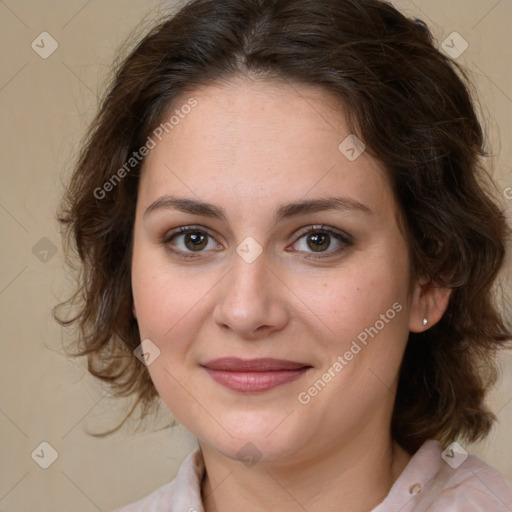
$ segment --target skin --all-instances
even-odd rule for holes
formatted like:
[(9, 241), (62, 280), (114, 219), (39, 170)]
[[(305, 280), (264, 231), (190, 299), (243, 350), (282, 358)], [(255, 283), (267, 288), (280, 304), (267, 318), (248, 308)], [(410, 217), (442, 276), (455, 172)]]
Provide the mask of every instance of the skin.
[[(305, 510), (369, 511), (382, 500), (411, 457), (391, 439), (390, 424), (399, 368), (410, 330), (419, 332), (439, 321), (448, 303), (448, 291), (411, 278), (407, 244), (397, 224), (397, 206), (383, 168), (367, 151), (351, 163), (337, 147), (350, 133), (339, 105), (327, 92), (315, 87), (235, 78), (228, 83), (198, 89), (182, 100), (194, 97), (199, 104), (153, 148), (144, 163), (136, 212), (132, 269), (134, 310), (143, 339), (150, 339), (161, 352), (148, 369), (158, 392), (177, 420), (198, 438), (207, 469), (202, 488), (205, 511), (259, 510), (279, 505), (281, 512)], [(303, 362), (312, 366), (301, 378), (267, 391), (249, 394), (232, 391), (214, 381), (200, 364), (227, 355), (242, 358), (272, 357)], [(304, 406), (298, 400), (298, 394), (308, 390), (351, 345), (352, 341), (398, 302), (402, 308), (326, 386)], [(340, 195), (370, 210), (350, 208), (305, 213), (276, 222), (274, 215), (282, 204)], [(144, 215), (149, 206), (165, 194), (210, 203), (224, 211), (225, 220), (160, 206)], [(320, 254), (304, 230), (321, 227), (349, 234), (352, 243), (339, 242), (334, 236)], [(211, 234), (200, 252), (181, 234), (169, 241), (173, 229), (189, 225)], [(264, 251), (250, 264), (235, 251), (247, 236), (255, 239)], [(237, 452), (250, 441), (261, 460), (249, 467), (240, 460)], [(194, 257), (186, 260), (168, 251), (169, 247)]]

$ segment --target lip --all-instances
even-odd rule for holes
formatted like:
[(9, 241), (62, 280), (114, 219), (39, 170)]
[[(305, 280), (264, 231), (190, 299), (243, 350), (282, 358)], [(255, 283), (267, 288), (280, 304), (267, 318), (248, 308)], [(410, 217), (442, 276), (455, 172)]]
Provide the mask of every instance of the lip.
[(304, 363), (286, 360), (269, 358), (265, 358), (245, 360), (237, 358), (228, 357), (209, 361), (202, 365), (210, 376), (218, 383), (232, 390), (245, 393), (266, 391), (276, 387), (293, 381), (301, 377), (312, 366)]

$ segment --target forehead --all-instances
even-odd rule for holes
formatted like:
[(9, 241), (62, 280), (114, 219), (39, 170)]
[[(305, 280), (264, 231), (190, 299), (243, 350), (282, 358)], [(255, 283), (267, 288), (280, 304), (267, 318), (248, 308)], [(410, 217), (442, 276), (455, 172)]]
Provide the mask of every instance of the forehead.
[[(347, 158), (346, 147), (353, 139), (344, 117), (342, 103), (320, 87), (282, 82), (252, 82), (241, 78), (224, 84), (205, 86), (176, 98), (166, 119), (174, 115), (174, 124), (161, 137), (145, 159), (139, 191), (139, 200), (148, 202), (163, 194), (192, 195), (212, 203), (227, 202), (241, 206), (249, 201), (270, 207), (310, 195), (319, 196), (338, 192), (359, 201), (380, 202), (375, 209), (391, 207), (392, 198), (385, 174), (379, 163), (365, 151), (356, 160)], [(192, 99), (195, 104), (194, 108), (184, 108)]]

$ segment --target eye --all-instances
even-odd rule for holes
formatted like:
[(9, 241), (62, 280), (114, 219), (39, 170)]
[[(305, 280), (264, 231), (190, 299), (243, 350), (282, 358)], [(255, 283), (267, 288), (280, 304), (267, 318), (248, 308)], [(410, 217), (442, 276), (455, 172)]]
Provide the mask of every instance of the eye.
[(300, 233), (297, 241), (291, 246), (296, 251), (317, 254), (319, 255), (314, 257), (320, 257), (331, 256), (340, 252), (353, 244), (353, 240), (349, 235), (334, 229), (328, 229), (323, 226), (313, 226), (308, 228)]
[(167, 234), (162, 242), (168, 251), (184, 258), (193, 258), (199, 256), (199, 254), (194, 255), (193, 253), (201, 253), (210, 250), (217, 250), (222, 249), (222, 245), (218, 244), (206, 229), (192, 226), (181, 227)]
[[(298, 238), (294, 244), (285, 250), (287, 251), (309, 253), (309, 258), (320, 258), (335, 255), (354, 244), (350, 235), (334, 229), (321, 226), (310, 226), (297, 234)], [(220, 251), (224, 247), (216, 241), (206, 228), (195, 226), (183, 226), (172, 231), (161, 241), (166, 250), (177, 256), (185, 259), (198, 258), (208, 251)]]

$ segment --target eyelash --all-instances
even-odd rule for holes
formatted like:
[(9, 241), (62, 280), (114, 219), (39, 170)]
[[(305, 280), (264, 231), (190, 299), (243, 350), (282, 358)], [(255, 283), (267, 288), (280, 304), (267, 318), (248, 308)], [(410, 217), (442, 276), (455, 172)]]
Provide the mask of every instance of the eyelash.
[[(310, 226), (301, 230), (296, 234), (296, 238), (292, 245), (294, 245), (307, 235), (320, 232), (334, 238), (342, 244), (343, 246), (333, 251), (320, 252), (313, 256), (301, 256), (306, 259), (320, 259), (330, 257), (334, 254), (336, 254), (353, 245), (354, 242), (351, 236), (343, 232), (322, 225), (314, 226)], [(198, 232), (206, 235), (213, 240), (215, 240), (213, 235), (208, 229), (201, 226), (184, 226), (176, 229), (165, 236), (161, 241), (167, 251), (183, 259), (196, 259), (201, 256), (202, 251), (197, 251), (197, 253), (183, 251), (179, 249), (174, 249), (169, 244), (178, 236), (193, 232)], [(296, 253), (301, 251), (292, 251)], [(308, 254), (315, 254), (314, 252)]]

